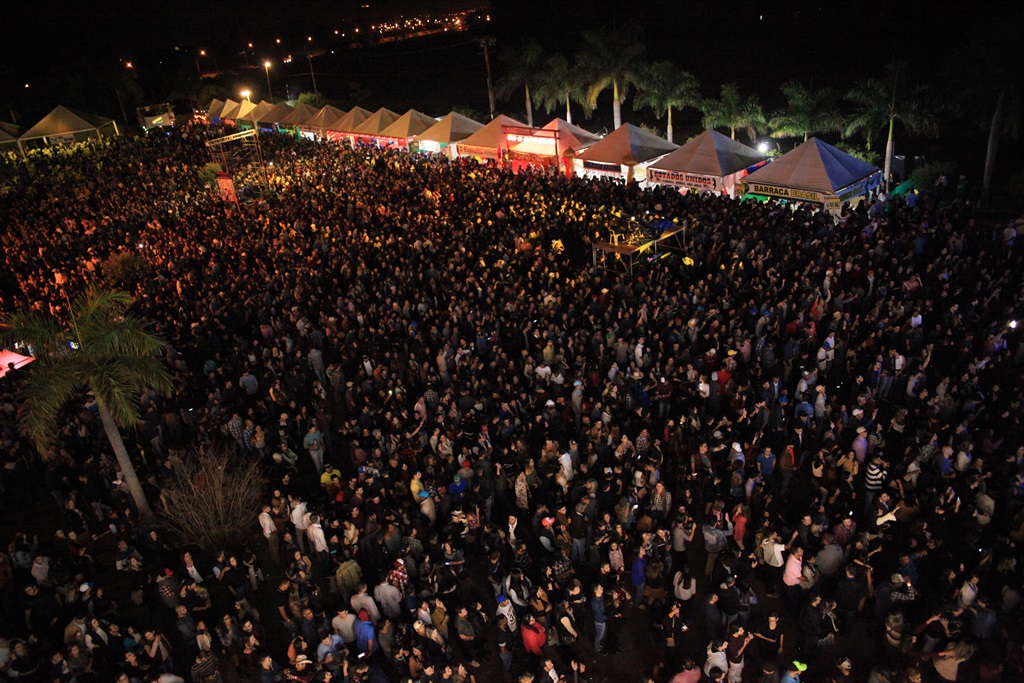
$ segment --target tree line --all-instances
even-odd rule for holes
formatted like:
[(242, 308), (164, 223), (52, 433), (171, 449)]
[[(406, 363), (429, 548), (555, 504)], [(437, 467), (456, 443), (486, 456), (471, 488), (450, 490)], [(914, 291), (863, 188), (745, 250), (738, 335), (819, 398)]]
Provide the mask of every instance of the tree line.
[(573, 122), (574, 107), (587, 119), (596, 112), (601, 97), (610, 92), (614, 128), (622, 124), (621, 107), (631, 96), (633, 109), (648, 109), (665, 123), (666, 139), (674, 141), (674, 114), (689, 109), (699, 113), (703, 127), (725, 130), (734, 140), (739, 132), (754, 144), (759, 135), (800, 140), (823, 134), (839, 134), (846, 144), (845, 149), (866, 160), (876, 161), (884, 139), (884, 178), (890, 178), (896, 135), (938, 136), (940, 123), (954, 122), (975, 125), (987, 133), (986, 158), (982, 181), (981, 203), (988, 203), (999, 144), (1003, 138), (1019, 139), (1024, 131), (1024, 78), (1015, 58), (1016, 36), (1024, 35), (1024, 21), (1018, 17), (985, 23), (968, 34), (961, 52), (947, 53), (945, 61), (926, 74), (914, 72), (906, 61), (894, 60), (879, 71), (843, 89), (790, 80), (779, 85), (785, 104), (777, 110), (767, 110), (755, 94), (744, 92), (735, 82), (722, 83), (710, 95), (690, 70), (670, 60), (650, 60), (639, 26), (632, 24), (597, 28), (581, 32), (579, 48), (572, 54), (546, 53), (536, 40), (528, 40), (500, 49), (498, 58), (502, 71), (495, 88), (497, 96), (506, 102), (524, 97), (526, 124), (533, 128), (534, 106)]

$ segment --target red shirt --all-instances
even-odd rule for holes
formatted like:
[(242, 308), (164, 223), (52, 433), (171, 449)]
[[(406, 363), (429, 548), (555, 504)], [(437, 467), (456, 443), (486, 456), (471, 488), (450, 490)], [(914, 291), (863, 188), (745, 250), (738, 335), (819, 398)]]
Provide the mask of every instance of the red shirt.
[(543, 626), (535, 622), (532, 624), (523, 624), (522, 629), (522, 635), (524, 648), (528, 653), (539, 656), (544, 654), (543, 649), (547, 642), (546, 632)]

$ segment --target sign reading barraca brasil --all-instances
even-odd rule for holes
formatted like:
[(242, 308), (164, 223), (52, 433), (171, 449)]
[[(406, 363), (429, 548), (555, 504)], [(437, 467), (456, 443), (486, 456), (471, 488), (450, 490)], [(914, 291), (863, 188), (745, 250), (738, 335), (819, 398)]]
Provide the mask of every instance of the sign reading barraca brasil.
[(793, 189), (752, 183), (749, 189), (750, 193), (782, 198), (811, 202), (824, 203), (829, 195), (813, 191)]
[(693, 174), (677, 171), (649, 168), (648, 171), (648, 181), (678, 186), (683, 186), (697, 189), (713, 191), (717, 190), (720, 179), (713, 176), (709, 176)]

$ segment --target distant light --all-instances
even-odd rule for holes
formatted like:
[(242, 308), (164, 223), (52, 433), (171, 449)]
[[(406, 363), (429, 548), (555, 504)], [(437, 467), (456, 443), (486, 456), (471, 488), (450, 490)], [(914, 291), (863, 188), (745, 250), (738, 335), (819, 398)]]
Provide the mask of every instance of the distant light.
[(339, 31), (336, 29), (335, 31), (334, 29), (334, 34), (337, 35), (339, 35)]
[(129, 61), (125, 63), (126, 68), (130, 69), (134, 68), (132, 62)]
[(767, 142), (761, 142), (758, 146), (758, 151), (762, 154), (766, 154), (769, 150), (769, 146)]
[(27, 83), (25, 83), (24, 86), (25, 89), (30, 88), (30, 85)]
[(69, 345), (72, 350), (77, 350), (79, 349), (79, 345), (76, 341), (73, 341), (69, 342)]
[(200, 50), (199, 52), (200, 56), (206, 56), (206, 51), (204, 50)]
[(248, 42), (248, 46), (249, 48), (253, 48), (253, 43), (250, 42), (249, 44)]
[(280, 44), (281, 43), (281, 39), (279, 38), (277, 38), (276, 41), (277, 44)]
[(242, 97), (243, 97), (247, 100), (250, 98), (251, 92), (250, 90), (242, 90), (240, 93)]
[(138, 243), (138, 247), (139, 249), (143, 249), (144, 247), (144, 243), (140, 243), (142, 242)]
[(308, 37), (307, 38), (308, 41), (312, 41), (312, 36), (310, 36)]
[(1016, 320), (1011, 320), (1009, 323), (1009, 327), (1012, 329), (1016, 329), (1018, 324)]
[(270, 68), (271, 64), (271, 62), (269, 61), (265, 61), (263, 65), (264, 65), (265, 68)]

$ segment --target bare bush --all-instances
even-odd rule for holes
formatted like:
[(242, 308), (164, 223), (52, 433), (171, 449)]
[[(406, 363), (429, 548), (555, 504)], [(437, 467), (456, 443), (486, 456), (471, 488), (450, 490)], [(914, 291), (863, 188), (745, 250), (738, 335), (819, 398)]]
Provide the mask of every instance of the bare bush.
[(241, 542), (255, 531), (266, 481), (257, 461), (238, 461), (223, 451), (209, 450), (185, 456), (176, 467), (176, 478), (163, 492), (164, 509), (162, 518), (170, 532), (183, 542), (210, 548), (216, 548)]

